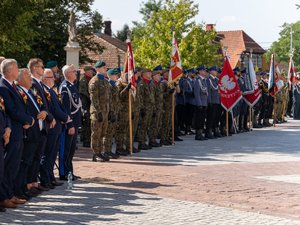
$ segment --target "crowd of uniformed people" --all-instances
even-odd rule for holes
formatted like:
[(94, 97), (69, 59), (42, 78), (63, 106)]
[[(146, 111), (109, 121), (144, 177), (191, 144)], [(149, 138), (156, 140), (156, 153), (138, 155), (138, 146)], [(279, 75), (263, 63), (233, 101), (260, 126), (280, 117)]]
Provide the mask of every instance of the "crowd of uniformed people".
[[(16, 208), (18, 204), (22, 204), (43, 192), (64, 184), (55, 177), (54, 168), (58, 167), (59, 180), (67, 180), (67, 176), (71, 173), (73, 180), (81, 178), (74, 174), (72, 161), (77, 145), (79, 132), (83, 147), (91, 148), (93, 153), (92, 160), (104, 162), (130, 154), (130, 138), (129, 117), (132, 123), (132, 142), (138, 142), (133, 145), (133, 153), (158, 147), (172, 145), (171, 134), (173, 99), (175, 114), (174, 124), (175, 130), (175, 141), (183, 141), (182, 136), (189, 135), (194, 135), (197, 142), (226, 136), (226, 113), (221, 105), (218, 81), (221, 70), (215, 66), (209, 67), (201, 66), (196, 69), (185, 70), (181, 78), (175, 81), (171, 86), (168, 82), (169, 70), (158, 66), (152, 70), (143, 68), (134, 70), (134, 82), (127, 82), (128, 74), (122, 74), (119, 68), (109, 68), (104, 61), (98, 61), (95, 65), (83, 67), (81, 76), (73, 65), (65, 65), (59, 73), (56, 61), (50, 61), (46, 63), (46, 70), (42, 60), (38, 58), (33, 58), (29, 60), (27, 68), (19, 68), (15, 59), (1, 59), (0, 99), (0, 133), (3, 137), (0, 141), (0, 210), (5, 212), (5, 208)], [(287, 85), (276, 95), (276, 109), (273, 113), (274, 98), (269, 94), (267, 86), (268, 74), (260, 71), (257, 75), (258, 84), (263, 96), (250, 111), (244, 99), (240, 100), (229, 114), (229, 135), (250, 131), (252, 124), (255, 129), (271, 125), (270, 120), (275, 113), (277, 123), (285, 122), (284, 117), (286, 112), (291, 113), (288, 102), (289, 91)], [(246, 70), (235, 68), (234, 72), (241, 90), (243, 93), (245, 83), (244, 78)]]

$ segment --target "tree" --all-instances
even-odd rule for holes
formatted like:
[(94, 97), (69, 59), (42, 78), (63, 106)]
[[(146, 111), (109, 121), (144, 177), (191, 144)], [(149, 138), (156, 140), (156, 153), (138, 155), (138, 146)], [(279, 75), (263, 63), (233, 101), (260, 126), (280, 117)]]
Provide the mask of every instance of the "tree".
[(298, 21), (298, 22), (290, 24), (286, 23), (282, 25), (282, 29), (280, 32), (280, 36), (278, 40), (278, 41), (273, 42), (270, 48), (267, 52), (267, 58), (269, 61), (271, 54), (276, 53), (276, 62), (279, 63), (283, 63), (287, 64), (289, 62), (290, 52), (290, 34), (291, 28), (292, 26), (293, 34), (293, 48), (298, 51), (294, 51), (293, 57), (294, 63), (297, 69), (300, 69), (300, 53), (297, 49), (300, 49), (300, 21)]
[(129, 27), (126, 23), (121, 30), (117, 31), (116, 35), (114, 35), (115, 37), (116, 38), (124, 42), (126, 41), (127, 37), (128, 33), (129, 35), (130, 29)]
[(88, 61), (86, 55), (88, 51), (94, 51), (98, 53), (102, 53), (102, 47), (93, 40), (93, 34), (101, 29), (102, 25), (102, 16), (98, 13), (92, 11), (90, 7), (94, 0), (53, 0), (49, 1), (39, 0), (23, 0), (17, 4), (12, 0), (5, 0), (0, 3), (0, 16), (1, 20), (6, 22), (0, 24), (0, 54), (6, 57), (16, 58), (21, 66), (26, 66), (30, 57), (41, 57), (44, 61), (51, 60), (57, 60), (60, 66), (65, 65), (65, 54), (64, 47), (68, 40), (67, 24), (68, 24), (70, 9), (75, 9), (77, 22), (77, 38), (82, 49), (80, 56), (80, 62)]
[(188, 68), (194, 68), (200, 65), (212, 66), (215, 65), (220, 65), (222, 61), (222, 54), (217, 54), (219, 49), (221, 48), (220, 42), (214, 41), (217, 34), (215, 30), (205, 31), (201, 25), (195, 25), (188, 34), (181, 42), (180, 48), (182, 49), (181, 53), (182, 63), (183, 67)]
[[(171, 43), (172, 35), (172, 29), (174, 29), (179, 45), (179, 49), (182, 57), (183, 66), (188, 67), (194, 67), (198, 66), (202, 63), (208, 62), (209, 59), (213, 59), (213, 62), (217, 62), (218, 57), (210, 56), (217, 54), (218, 45), (214, 45), (213, 42), (216, 37), (216, 31), (206, 32), (192, 20), (198, 14), (198, 5), (194, 4), (192, 0), (179, 0), (177, 4), (174, 0), (164, 0), (161, 7), (157, 11), (152, 13), (150, 17), (144, 17), (144, 23), (136, 23), (132, 33), (132, 41), (135, 52), (135, 59), (138, 65), (138, 66), (152, 68), (157, 65), (160, 64), (166, 67), (170, 66)], [(208, 56), (208, 60), (204, 58)]]

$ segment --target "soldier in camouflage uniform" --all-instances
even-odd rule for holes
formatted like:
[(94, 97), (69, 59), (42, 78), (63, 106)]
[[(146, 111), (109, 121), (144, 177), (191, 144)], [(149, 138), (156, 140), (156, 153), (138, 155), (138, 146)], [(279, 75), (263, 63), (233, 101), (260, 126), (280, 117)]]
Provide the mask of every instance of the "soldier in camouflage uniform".
[(163, 95), (160, 84), (161, 78), (161, 72), (158, 70), (152, 72), (152, 80), (150, 84), (151, 85), (154, 92), (155, 105), (154, 105), (152, 121), (150, 125), (149, 134), (149, 139), (150, 143), (149, 144), (153, 147), (160, 147), (161, 145), (156, 140), (158, 136), (160, 130), (161, 124), (162, 113), (163, 99)]
[[(137, 132), (138, 126), (140, 115), (140, 97), (140, 88), (136, 85), (136, 94), (133, 100), (133, 116), (132, 120), (133, 132), (133, 139), (136, 136)], [(137, 84), (139, 83), (140, 79), (141, 72), (137, 70), (134, 76), (135, 76), (136, 83)]]
[(138, 83), (138, 87), (140, 90), (140, 101), (140, 107), (141, 105), (140, 114), (140, 127), (138, 131), (138, 138), (139, 144), (138, 148), (141, 150), (147, 150), (152, 148), (151, 146), (146, 144), (147, 138), (147, 134), (149, 134), (149, 130), (153, 115), (153, 107), (155, 103), (153, 87), (150, 85), (152, 72), (148, 69), (144, 69), (141, 74), (142, 78), (142, 80)]
[(82, 108), (84, 113), (82, 119), (81, 139), (83, 143), (83, 147), (90, 147), (91, 128), (90, 117), (89, 108), (90, 110), (90, 99), (88, 89), (88, 84), (91, 79), (93, 76), (93, 68), (90, 66), (85, 66), (84, 69), (84, 73), (82, 78), (80, 79), (79, 84), (79, 90), (80, 96), (82, 103)]
[[(129, 151), (124, 149), (124, 146), (128, 143), (129, 143), (129, 92), (131, 88), (131, 84), (123, 83), (120, 78), (117, 85), (119, 90), (120, 107), (118, 117), (118, 123), (117, 123), (115, 139), (116, 141), (116, 153), (119, 155), (125, 155), (125, 156), (129, 154)], [(126, 146), (127, 148), (129, 144)]]
[(169, 139), (171, 127), (172, 107), (172, 96), (174, 93), (174, 89), (169, 86), (168, 84), (168, 80), (169, 70), (167, 69), (162, 72), (163, 74), (163, 79), (161, 82), (161, 88), (163, 95), (163, 99), (162, 114), (165, 116), (162, 118), (161, 131), (161, 142), (160, 140), (161, 145), (171, 145), (172, 143)]
[[(114, 115), (118, 115), (119, 109), (120, 108), (119, 91), (117, 84), (118, 74), (118, 70), (116, 69), (110, 69), (106, 72), (109, 78), (109, 80), (111, 91), (110, 108), (110, 112), (114, 112)], [(113, 138), (115, 134), (116, 130), (117, 122), (117, 117), (114, 119), (110, 118), (109, 122), (108, 120), (108, 125), (105, 142), (105, 150), (107, 151), (111, 158), (119, 158), (119, 155), (117, 154), (112, 153), (112, 148)]]
[(94, 152), (93, 161), (97, 161), (97, 157), (102, 159), (104, 161), (109, 161), (109, 156), (107, 152), (111, 149), (105, 149), (106, 134), (108, 125), (108, 120), (114, 116), (110, 113), (109, 102), (111, 98), (111, 91), (110, 84), (106, 78), (107, 74), (106, 73), (107, 67), (104, 61), (99, 61), (95, 64), (96, 72), (97, 70), (97, 75), (93, 77), (89, 83), (89, 90), (91, 102), (90, 110), (91, 118), (91, 146)]

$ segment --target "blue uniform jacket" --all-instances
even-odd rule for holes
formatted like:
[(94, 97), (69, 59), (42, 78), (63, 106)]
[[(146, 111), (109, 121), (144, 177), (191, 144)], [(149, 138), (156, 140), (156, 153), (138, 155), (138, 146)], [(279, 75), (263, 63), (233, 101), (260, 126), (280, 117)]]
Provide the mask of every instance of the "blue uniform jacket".
[(25, 106), (22, 98), (18, 93), (7, 81), (2, 78), (0, 80), (0, 95), (3, 97), (5, 106), (5, 111), (7, 114), (11, 119), (11, 127), (12, 131), (11, 134), (10, 141), (18, 141), (22, 140), (23, 136), (23, 128), (22, 126), (26, 124), (32, 124), (33, 120), (32, 116), (26, 113), (26, 108)]
[(75, 85), (71, 84), (68, 80), (64, 80), (61, 85), (60, 87), (60, 91), (62, 98), (62, 104), (64, 108), (66, 113), (71, 117), (72, 121), (70, 124), (71, 127), (72, 125), (77, 128), (81, 126), (81, 117), (82, 119), (81, 104), (80, 95)]

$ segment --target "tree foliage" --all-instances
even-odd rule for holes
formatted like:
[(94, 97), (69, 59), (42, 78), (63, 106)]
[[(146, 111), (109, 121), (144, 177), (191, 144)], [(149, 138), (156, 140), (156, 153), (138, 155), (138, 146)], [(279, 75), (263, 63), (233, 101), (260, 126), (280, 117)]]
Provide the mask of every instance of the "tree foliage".
[[(173, 0), (165, 0), (158, 3), (157, 11), (152, 12), (150, 16), (144, 16), (144, 23), (136, 23), (132, 33), (132, 41), (135, 53), (135, 59), (138, 65), (144, 67), (152, 68), (157, 65), (160, 64), (167, 68), (170, 64), (171, 45), (172, 35), (172, 30), (174, 30), (178, 41), (182, 60), (184, 67), (196, 67), (203, 63), (209, 64), (218, 62), (218, 57), (212, 56), (217, 54), (218, 44), (213, 44), (216, 34), (214, 31), (210, 32), (206, 32), (192, 20), (198, 13), (198, 5), (194, 4), (192, 0), (181, 0), (177, 1)], [(149, 1), (153, 3), (154, 1)]]
[(25, 66), (31, 57), (41, 57), (44, 61), (51, 60), (57, 60), (61, 66), (65, 64), (66, 55), (64, 48), (68, 40), (67, 24), (68, 24), (70, 10), (74, 9), (76, 14), (77, 32), (79, 44), (82, 48), (79, 61), (83, 62), (88, 60), (86, 56), (87, 51), (94, 51), (98, 53), (102, 52), (102, 47), (95, 43), (92, 37), (93, 33), (99, 31), (102, 27), (102, 17), (99, 13), (92, 11), (90, 7), (93, 2), (93, 0), (30, 0), (21, 0), (17, 2), (12, 0), (2, 0), (0, 4), (0, 20), (6, 22), (0, 23), (0, 55), (17, 59), (22, 66)]
[(127, 37), (128, 33), (129, 35), (130, 29), (129, 27), (126, 23), (121, 30), (117, 31), (117, 32), (115, 36), (115, 38), (117, 38), (122, 41), (124, 41), (122, 42), (126, 41)]
[(300, 51), (299, 53), (300, 45), (300, 21), (298, 21), (298, 22), (290, 24), (286, 23), (282, 26), (282, 30), (279, 32), (280, 36), (278, 40), (272, 43), (271, 47), (270, 48), (267, 53), (267, 58), (269, 61), (271, 54), (276, 53), (276, 62), (279, 63), (283, 63), (287, 64), (289, 62), (290, 52), (290, 34), (291, 28), (292, 26), (293, 34), (293, 47), (295, 50), (293, 54), (293, 57), (294, 63), (297, 69), (300, 69)]

